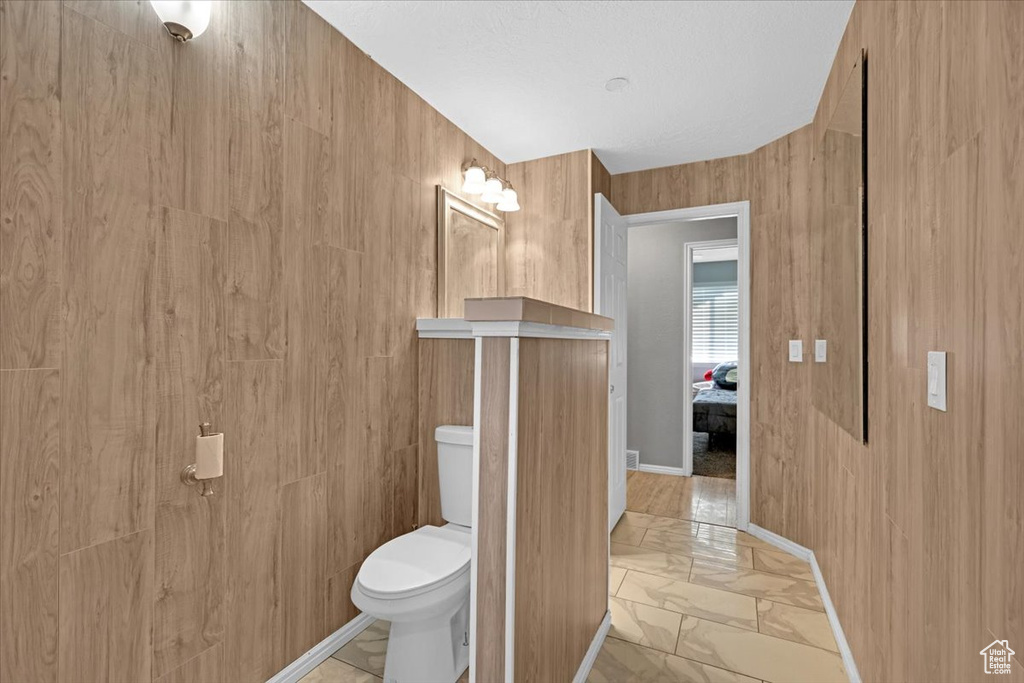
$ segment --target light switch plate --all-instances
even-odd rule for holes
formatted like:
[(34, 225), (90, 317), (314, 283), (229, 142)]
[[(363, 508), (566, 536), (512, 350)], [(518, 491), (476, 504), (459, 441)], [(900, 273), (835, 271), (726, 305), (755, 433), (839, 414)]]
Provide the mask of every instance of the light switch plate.
[(927, 403), (929, 407), (945, 412), (947, 408), (946, 375), (946, 352), (928, 352), (927, 365)]
[(827, 340), (815, 340), (814, 346), (815, 360), (816, 363), (825, 363), (827, 360)]
[(798, 363), (803, 361), (803, 355), (802, 340), (789, 340), (789, 361)]

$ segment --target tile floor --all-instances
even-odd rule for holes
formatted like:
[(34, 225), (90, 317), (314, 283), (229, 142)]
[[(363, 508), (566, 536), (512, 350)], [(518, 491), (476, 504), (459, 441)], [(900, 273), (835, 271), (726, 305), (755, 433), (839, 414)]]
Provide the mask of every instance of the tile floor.
[[(612, 533), (610, 579), (611, 630), (588, 680), (592, 683), (610, 683), (698, 681), (718, 682), (825, 683), (847, 680), (809, 565), (729, 525), (735, 524), (735, 481), (700, 477), (684, 478), (630, 471), (626, 512)], [(373, 683), (382, 679), (389, 624), (379, 620), (303, 679), (304, 683)]]

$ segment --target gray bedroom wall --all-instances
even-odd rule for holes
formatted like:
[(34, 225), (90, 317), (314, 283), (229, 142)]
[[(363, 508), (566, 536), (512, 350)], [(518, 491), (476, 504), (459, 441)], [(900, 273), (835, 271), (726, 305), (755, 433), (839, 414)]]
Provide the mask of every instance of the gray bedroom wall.
[(682, 467), (683, 412), (690, 407), (692, 379), (684, 377), (683, 339), (686, 316), (684, 301), (684, 271), (685, 245), (690, 242), (736, 238), (736, 218), (717, 219), (631, 227), (628, 239), (628, 402), (627, 448), (639, 450), (641, 464)]

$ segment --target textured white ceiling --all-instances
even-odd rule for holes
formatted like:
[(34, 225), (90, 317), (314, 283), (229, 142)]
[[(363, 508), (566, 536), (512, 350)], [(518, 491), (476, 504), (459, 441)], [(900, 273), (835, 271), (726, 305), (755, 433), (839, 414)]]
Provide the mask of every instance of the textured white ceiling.
[[(504, 161), (510, 163), (591, 147), (613, 174), (746, 153), (811, 121), (853, 4), (852, 0), (827, 2), (789, 1), (566, 2), (506, 1), (451, 2), (304, 0), (307, 4), (435, 108)], [(616, 93), (605, 90), (606, 80), (622, 76), (631, 80), (628, 89)]]

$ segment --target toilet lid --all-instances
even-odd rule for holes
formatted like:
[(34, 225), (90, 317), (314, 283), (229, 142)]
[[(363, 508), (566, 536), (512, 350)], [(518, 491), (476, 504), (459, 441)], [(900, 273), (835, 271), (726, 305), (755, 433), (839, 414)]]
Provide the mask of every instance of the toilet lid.
[(414, 596), (445, 585), (468, 571), (471, 557), (470, 533), (428, 525), (389, 541), (373, 552), (363, 563), (358, 574), (358, 581), (362, 590), (369, 596), (384, 599), (395, 599)]

